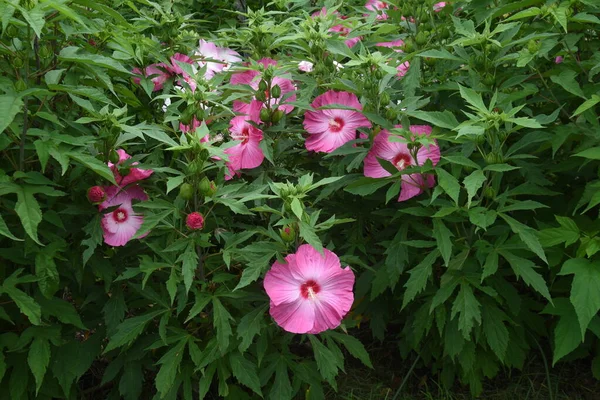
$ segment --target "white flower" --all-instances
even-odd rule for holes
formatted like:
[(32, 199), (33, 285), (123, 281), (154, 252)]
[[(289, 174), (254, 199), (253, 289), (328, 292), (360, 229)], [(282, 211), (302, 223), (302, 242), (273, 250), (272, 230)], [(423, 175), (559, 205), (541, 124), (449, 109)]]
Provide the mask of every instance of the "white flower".
[(338, 71), (344, 68), (344, 66), (340, 63), (336, 61), (333, 61), (333, 65), (335, 66)]

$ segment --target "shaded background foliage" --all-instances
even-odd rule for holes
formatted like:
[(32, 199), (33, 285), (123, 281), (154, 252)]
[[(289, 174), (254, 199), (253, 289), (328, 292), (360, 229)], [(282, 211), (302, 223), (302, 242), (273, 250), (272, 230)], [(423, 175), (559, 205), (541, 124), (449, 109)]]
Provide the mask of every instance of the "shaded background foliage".
[[(600, 141), (597, 108), (599, 101), (598, 5), (591, 1), (480, 1), (448, 3), (440, 13), (432, 12), (433, 2), (389, 1), (388, 20), (366, 16), (363, 2), (350, 2), (337, 8), (360, 43), (349, 50), (342, 37), (329, 32), (334, 16), (316, 21), (308, 16), (323, 5), (304, 1), (246, 2), (250, 9), (243, 17), (232, 11), (230, 2), (183, 1), (179, 2), (58, 0), (1, 1), (0, 136), (0, 259), (0, 390), (14, 398), (74, 398), (98, 388), (110, 398), (179, 398), (216, 397), (325, 398), (349, 354), (370, 367), (370, 357), (354, 334), (369, 327), (368, 341), (394, 343), (401, 357), (428, 368), (449, 388), (458, 381), (480, 395), (483, 381), (505, 370), (522, 367), (533, 352), (547, 354), (552, 364), (580, 359), (600, 377), (598, 350), (600, 294), (598, 218)], [(282, 72), (291, 72), (298, 85), (296, 110), (265, 130), (264, 150), (269, 156), (262, 166), (226, 183), (224, 162), (203, 162), (220, 146), (194, 147), (178, 129), (179, 119), (190, 110), (199, 111), (196, 99), (175, 97), (171, 80), (157, 93), (148, 78), (135, 85), (130, 70), (165, 61), (176, 52), (192, 54), (201, 37), (238, 50), (246, 59), (277, 58)], [(291, 252), (302, 242), (330, 248), (356, 272), (355, 305), (340, 328), (314, 337), (283, 333), (270, 319), (261, 278), (274, 260)], [(437, 186), (413, 200), (397, 204), (399, 174), (378, 180), (363, 177), (362, 162), (377, 131), (398, 125), (430, 124), (443, 153), (441, 163), (416, 169), (436, 174)], [(150, 236), (117, 249), (103, 245), (99, 212), (84, 199), (88, 187), (114, 181), (106, 164), (111, 150), (124, 146), (139, 164), (156, 172), (142, 183), (151, 201), (137, 203)], [(356, 93), (375, 129), (328, 155), (305, 152), (301, 116), (315, 97), (330, 88)], [(225, 74), (218, 93), (204, 92), (213, 102), (210, 134), (226, 133), (233, 99), (253, 93), (229, 86)], [(216, 182), (217, 193), (187, 202), (175, 190), (185, 182), (197, 187), (205, 175)], [(197, 209), (207, 216), (203, 232), (187, 233), (184, 216)], [(289, 244), (280, 237), (279, 228), (292, 224), (298, 239)], [(373, 45), (402, 38), (403, 54)], [(306, 74), (296, 71), (299, 60), (312, 60), (315, 72)], [(412, 67), (399, 79), (394, 67), (407, 60)], [(165, 113), (161, 107), (168, 96), (173, 101)], [(200, 280), (199, 261), (206, 277)]]

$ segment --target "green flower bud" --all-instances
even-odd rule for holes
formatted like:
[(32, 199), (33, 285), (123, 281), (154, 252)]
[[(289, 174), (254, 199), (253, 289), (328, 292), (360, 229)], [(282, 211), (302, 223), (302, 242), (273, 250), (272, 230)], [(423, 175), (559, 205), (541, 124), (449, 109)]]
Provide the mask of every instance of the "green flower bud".
[(285, 242), (289, 243), (293, 242), (296, 238), (296, 232), (292, 225), (287, 225), (282, 229), (280, 229), (280, 234), (282, 238)]
[(281, 97), (281, 89), (279, 85), (276, 85), (272, 87), (271, 92), (271, 97), (276, 99), (280, 97)]
[(212, 197), (214, 196), (217, 191), (217, 187), (214, 181), (210, 181), (210, 189), (208, 193), (207, 192), (207, 196)]
[(268, 86), (266, 81), (263, 79), (261, 79), (258, 86), (258, 90), (262, 92), (264, 92), (268, 90)]
[(424, 45), (427, 43), (428, 39), (428, 35), (423, 31), (419, 31), (415, 38), (415, 42), (420, 46)]
[(539, 43), (532, 39), (528, 42), (527, 48), (530, 53), (533, 54), (537, 53), (541, 46)]
[(116, 165), (117, 164), (119, 163), (120, 159), (119, 155), (114, 149), (110, 151), (109, 158), (110, 162)]
[(484, 196), (489, 199), (495, 199), (496, 195), (496, 192), (494, 188), (490, 186), (486, 188), (486, 189), (484, 192)]
[(23, 79), (18, 79), (15, 83), (14, 85), (17, 92), (21, 92), (27, 89), (27, 85)]
[(15, 26), (13, 24), (9, 24), (5, 31), (5, 33), (7, 36), (7, 37), (11, 39), (17, 37), (18, 33), (19, 33), (19, 29)]
[(198, 190), (201, 195), (206, 196), (209, 194), (211, 187), (210, 189), (210, 184), (211, 184), (208, 178), (207, 177), (203, 177), (203, 178), (199, 184), (198, 186)]
[(271, 119), (270, 111), (268, 109), (264, 108), (262, 108), (260, 112), (260, 120), (265, 123), (270, 121)]
[(278, 109), (273, 112), (271, 116), (271, 122), (275, 124), (279, 122), (283, 117), (284, 116), (284, 112), (283, 111)]
[(17, 54), (12, 60), (12, 62), (13, 66), (17, 68), (21, 68), (24, 66), (24, 62), (23, 58), (19, 55)]
[(389, 104), (391, 100), (389, 93), (385, 92), (382, 92), (380, 96), (380, 104), (385, 106)]
[(265, 102), (266, 100), (266, 95), (264, 91), (260, 91), (260, 90), (255, 93), (255, 95), (256, 99), (262, 102)]
[(183, 183), (180, 188), (179, 195), (182, 198), (186, 200), (190, 200), (193, 198), (194, 194), (194, 188), (191, 184), (187, 183)]
[(415, 47), (414, 39), (410, 38), (405, 41), (403, 46), (402, 47), (403, 51), (407, 53), (409, 53), (413, 51)]
[(392, 121), (396, 120), (397, 116), (396, 110), (390, 107), (391, 108), (387, 108), (386, 113), (386, 119)]
[(377, 68), (374, 73), (374, 75), (377, 80), (381, 80), (383, 78), (384, 74), (382, 70), (378, 68)]
[(487, 74), (484, 74), (482, 82), (487, 86), (492, 86), (495, 82), (495, 76), (489, 73), (485, 73)]

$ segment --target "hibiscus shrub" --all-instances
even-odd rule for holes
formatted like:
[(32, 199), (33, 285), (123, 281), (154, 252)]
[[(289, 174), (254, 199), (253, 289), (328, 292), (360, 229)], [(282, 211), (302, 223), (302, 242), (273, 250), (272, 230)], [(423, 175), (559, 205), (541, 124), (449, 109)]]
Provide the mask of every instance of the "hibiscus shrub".
[(344, 358), (355, 357), (371, 368), (373, 362), (360, 340), (385, 341), (397, 358), (428, 369), (448, 388), (458, 381), (479, 395), (483, 381), (506, 369), (521, 368), (533, 351), (551, 355), (552, 364), (582, 358), (600, 377), (600, 283), (598, 206), (600, 202), (600, 126), (596, 112), (600, 99), (599, 6), (590, 0), (432, 2), (409, 0), (326, 2), (277, 0), (266, 6), (245, 2), (62, 0), (1, 1), (0, 157), (0, 391), (14, 399), (74, 399), (96, 391), (101, 398), (158, 399), (268, 396), (273, 399), (322, 399), (344, 369)]

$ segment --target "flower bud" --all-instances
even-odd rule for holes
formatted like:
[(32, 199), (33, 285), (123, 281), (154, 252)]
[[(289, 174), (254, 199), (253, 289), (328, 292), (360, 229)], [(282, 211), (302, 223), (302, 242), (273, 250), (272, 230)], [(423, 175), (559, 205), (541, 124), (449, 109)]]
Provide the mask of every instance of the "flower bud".
[(186, 223), (187, 227), (191, 230), (199, 230), (203, 228), (204, 224), (204, 218), (202, 214), (198, 212), (191, 212), (186, 218)]
[(486, 188), (484, 192), (484, 196), (489, 199), (495, 199), (496, 195), (496, 192), (494, 188), (490, 186)]
[(14, 85), (17, 92), (21, 92), (27, 89), (27, 85), (23, 79), (18, 79), (15, 83)]
[(281, 89), (279, 85), (274, 85), (271, 90), (271, 97), (276, 99), (280, 97), (281, 97)]
[(208, 197), (213, 197), (217, 191), (217, 187), (214, 181), (210, 181), (210, 189), (208, 193), (207, 194)]
[(275, 124), (279, 122), (282, 118), (284, 116), (284, 112), (283, 111), (278, 109), (273, 112), (271, 116), (271, 122)]
[(204, 177), (199, 184), (198, 189), (199, 193), (204, 196), (206, 196), (209, 194), (210, 190), (210, 182), (208, 178), (206, 177)]
[(427, 43), (428, 39), (428, 35), (423, 31), (419, 31), (415, 38), (415, 42), (420, 46), (424, 45)]
[(180, 188), (179, 195), (182, 198), (186, 200), (190, 200), (193, 198), (194, 194), (194, 189), (192, 185), (188, 183), (183, 183)]
[(110, 162), (116, 165), (117, 164), (119, 163), (120, 159), (120, 157), (118, 153), (114, 149), (110, 151), (109, 158)]
[(388, 92), (382, 92), (380, 96), (380, 104), (385, 106), (389, 104), (391, 100), (390, 96)]
[(293, 242), (296, 238), (296, 232), (292, 225), (287, 225), (282, 229), (280, 229), (280, 234), (282, 238), (285, 242), (289, 243)]
[(260, 91), (260, 90), (255, 93), (255, 98), (260, 101), (263, 102), (267, 101), (266, 100), (266, 95), (264, 91)]
[(266, 81), (263, 79), (261, 79), (258, 86), (258, 90), (262, 92), (264, 92), (268, 90), (268, 86)]
[(93, 186), (88, 189), (87, 193), (87, 197), (91, 204), (98, 204), (103, 202), (106, 198), (106, 194), (104, 189), (100, 186)]
[(260, 112), (260, 120), (265, 123), (270, 121), (271, 117), (270, 112), (268, 109), (264, 108), (262, 108)]

